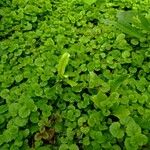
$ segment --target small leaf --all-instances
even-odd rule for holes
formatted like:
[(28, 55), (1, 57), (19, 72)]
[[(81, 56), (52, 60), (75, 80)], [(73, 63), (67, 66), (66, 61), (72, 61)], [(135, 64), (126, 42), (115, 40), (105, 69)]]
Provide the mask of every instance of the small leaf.
[(82, 133), (87, 134), (89, 132), (90, 128), (88, 127), (83, 127), (83, 125), (80, 129)]
[(1, 114), (5, 113), (8, 109), (7, 105), (1, 105), (0, 108), (0, 114)]
[(143, 146), (143, 145), (147, 144), (148, 140), (148, 138), (143, 134), (139, 134), (131, 137), (132, 142), (134, 142), (138, 144), (139, 146)]
[(126, 132), (128, 136), (131, 136), (136, 135), (141, 133), (141, 129), (139, 125), (133, 120), (131, 121), (127, 124)]
[(90, 141), (89, 136), (87, 136), (83, 138), (83, 145), (90, 145)]
[(20, 107), (20, 104), (18, 103), (11, 103), (13, 104), (9, 104), (9, 111), (10, 115), (14, 117), (15, 116), (16, 116)]
[(117, 138), (121, 138), (125, 135), (124, 134), (123, 130), (120, 129), (120, 123), (119, 122), (115, 122), (113, 123), (112, 123), (109, 129), (111, 134), (115, 137)]
[(36, 123), (38, 123), (39, 119), (39, 113), (38, 112), (35, 112), (31, 113), (31, 114), (30, 118), (31, 122)]
[(4, 123), (5, 121), (5, 117), (4, 116), (0, 116), (0, 125)]
[(59, 61), (59, 63), (57, 68), (58, 74), (60, 77), (64, 76), (66, 66), (67, 66), (69, 60), (70, 54), (66, 52), (66, 53), (63, 54)]
[(28, 120), (26, 118), (22, 118), (18, 116), (14, 119), (14, 124), (20, 127), (21, 127), (25, 126)]
[(78, 146), (76, 144), (72, 144), (68, 147), (70, 147), (70, 150), (79, 150)]
[(117, 90), (121, 85), (124, 81), (125, 80), (126, 80), (128, 76), (126, 75), (122, 75), (117, 77), (113, 80), (110, 80), (110, 83), (111, 89), (113, 92)]
[(135, 120), (137, 124), (139, 124), (141, 128), (146, 129), (150, 129), (150, 117), (134, 117), (134, 121)]
[(122, 105), (115, 107), (115, 111), (114, 109), (113, 114), (119, 118), (121, 122), (125, 120), (123, 119), (126, 119), (130, 114), (130, 113), (129, 109)]
[(3, 133), (5, 142), (7, 143), (11, 141), (17, 137), (18, 135), (18, 127), (13, 125), (14, 126), (10, 126), (7, 130), (3, 131), (5, 132)]
[(66, 144), (61, 144), (59, 148), (59, 150), (68, 150), (69, 148), (70, 147)]
[(72, 80), (66, 80), (66, 83), (70, 85), (72, 87), (77, 86), (77, 83)]
[(104, 81), (99, 78), (95, 73), (91, 71), (89, 74), (89, 87), (91, 88), (98, 87), (102, 84), (103, 86), (104, 82)]
[(100, 144), (105, 142), (106, 138), (102, 133), (103, 132), (99, 131), (91, 130), (90, 133), (90, 137), (98, 143)]
[(98, 94), (92, 97), (92, 100), (97, 107), (101, 107), (101, 102), (107, 100), (107, 98), (106, 94), (102, 93), (104, 92), (99, 91)]
[(128, 138), (128, 136), (125, 140), (125, 144), (124, 142), (126, 150), (137, 150), (138, 149), (138, 145), (134, 143), (132, 143), (131, 138)]
[(29, 110), (26, 106), (22, 106), (19, 111), (19, 115), (21, 118), (25, 118), (29, 116), (30, 114), (30, 108)]

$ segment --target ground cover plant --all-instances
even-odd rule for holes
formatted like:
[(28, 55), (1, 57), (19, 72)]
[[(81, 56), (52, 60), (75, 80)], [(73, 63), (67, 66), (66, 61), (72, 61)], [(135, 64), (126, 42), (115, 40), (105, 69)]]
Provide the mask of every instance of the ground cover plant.
[(150, 61), (150, 0), (0, 0), (0, 149), (3, 150), (150, 150), (150, 145)]

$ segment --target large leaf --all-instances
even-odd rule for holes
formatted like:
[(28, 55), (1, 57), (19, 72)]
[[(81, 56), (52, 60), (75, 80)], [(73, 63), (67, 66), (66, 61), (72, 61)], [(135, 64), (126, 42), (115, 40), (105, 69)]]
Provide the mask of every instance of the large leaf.
[(66, 52), (67, 53), (64, 53), (61, 57), (59, 61), (58, 68), (57, 66), (58, 75), (62, 77), (63, 76), (64, 76), (66, 66), (67, 66), (69, 60), (70, 54)]

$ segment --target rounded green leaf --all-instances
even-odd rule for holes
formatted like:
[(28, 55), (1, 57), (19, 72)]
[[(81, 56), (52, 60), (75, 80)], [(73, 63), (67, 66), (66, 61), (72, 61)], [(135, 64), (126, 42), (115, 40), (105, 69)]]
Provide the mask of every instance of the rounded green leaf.
[(26, 106), (22, 106), (19, 110), (19, 116), (22, 118), (27, 118), (29, 116), (31, 111), (30, 112), (30, 108), (29, 110)]
[(15, 118), (14, 119), (14, 124), (20, 127), (22, 127), (26, 125), (28, 120), (26, 118), (22, 118), (18, 116)]
[(78, 146), (75, 144), (71, 144), (69, 147), (70, 150), (79, 150)]
[(66, 144), (61, 144), (59, 148), (59, 150), (69, 150), (69, 146)]
[(124, 136), (124, 132), (123, 131), (120, 127), (120, 123), (119, 122), (115, 122), (111, 124), (109, 128), (110, 133), (115, 137), (118, 138), (122, 138)]

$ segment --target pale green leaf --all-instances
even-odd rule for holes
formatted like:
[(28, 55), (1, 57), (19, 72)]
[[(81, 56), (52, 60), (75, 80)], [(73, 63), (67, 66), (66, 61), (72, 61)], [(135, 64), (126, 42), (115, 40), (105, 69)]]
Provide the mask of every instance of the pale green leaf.
[(64, 77), (65, 70), (67, 65), (69, 61), (70, 54), (66, 52), (67, 53), (64, 53), (61, 57), (59, 61), (59, 63), (57, 67), (58, 75), (62, 77), (63, 75)]

